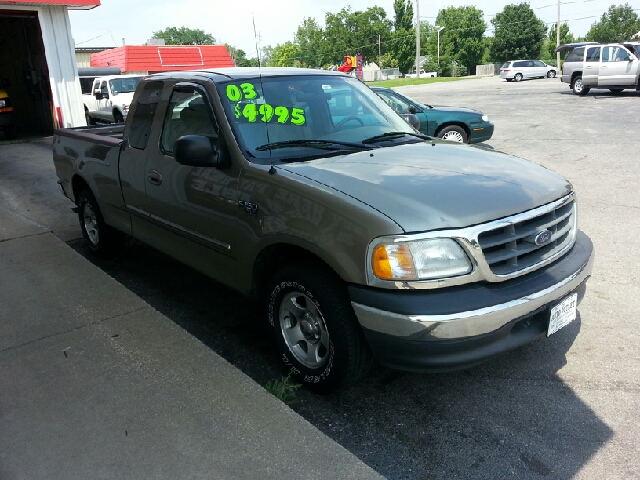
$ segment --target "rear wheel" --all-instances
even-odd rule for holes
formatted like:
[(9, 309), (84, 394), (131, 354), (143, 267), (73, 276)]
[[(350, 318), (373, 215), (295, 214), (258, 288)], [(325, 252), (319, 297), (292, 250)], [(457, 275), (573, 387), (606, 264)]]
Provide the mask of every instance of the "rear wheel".
[(467, 143), (467, 134), (463, 128), (459, 126), (455, 125), (449, 125), (438, 132), (437, 137), (446, 140), (461, 143)]
[(547, 77), (550, 78), (555, 78), (556, 74), (556, 71), (552, 70), (551, 70), (547, 73)]
[(106, 225), (102, 216), (100, 209), (94, 196), (90, 190), (85, 190), (78, 196), (78, 217), (82, 233), (90, 250), (97, 255), (105, 256), (111, 254), (123, 245), (124, 239), (124, 234)]
[(115, 111), (113, 115), (115, 124), (116, 123), (124, 123), (123, 115), (118, 111)]
[(516, 82), (520, 82), (523, 78), (523, 75), (521, 73), (517, 73), (514, 77), (514, 79)]
[(573, 93), (577, 95), (583, 96), (587, 94), (589, 90), (589, 87), (585, 86), (582, 81), (582, 77), (578, 75), (574, 80), (572, 88), (573, 89)]
[(288, 373), (300, 383), (321, 394), (331, 393), (358, 381), (366, 374), (372, 362), (372, 355), (350, 304), (346, 288), (339, 278), (329, 270), (320, 266), (313, 268), (298, 266), (285, 266), (274, 275), (268, 285), (267, 318), (272, 329), (277, 349)]

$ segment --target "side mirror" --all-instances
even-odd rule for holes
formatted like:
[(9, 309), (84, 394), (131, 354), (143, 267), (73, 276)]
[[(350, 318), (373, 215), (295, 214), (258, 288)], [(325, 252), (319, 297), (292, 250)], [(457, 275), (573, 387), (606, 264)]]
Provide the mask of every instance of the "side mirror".
[(97, 100), (102, 100), (104, 98), (102, 92), (98, 91), (96, 91), (95, 93), (94, 91), (94, 95), (96, 99)]
[(402, 115), (402, 116), (407, 123), (408, 123), (417, 130), (419, 130), (421, 123), (418, 117), (414, 114), (404, 114), (406, 115)]
[(409, 107), (409, 111), (411, 114), (415, 114), (418, 113), (418, 109), (413, 105), (410, 105)]
[(222, 168), (228, 165), (228, 154), (224, 148), (216, 148), (209, 137), (198, 135), (185, 135), (176, 140), (173, 151), (176, 161), (181, 165), (197, 167), (209, 167)]

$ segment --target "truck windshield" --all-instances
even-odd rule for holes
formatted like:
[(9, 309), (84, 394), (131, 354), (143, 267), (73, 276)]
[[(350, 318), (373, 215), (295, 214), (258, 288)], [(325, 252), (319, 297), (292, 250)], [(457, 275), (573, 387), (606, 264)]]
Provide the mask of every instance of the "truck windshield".
[(129, 77), (125, 78), (113, 79), (109, 81), (111, 91), (113, 95), (117, 95), (121, 93), (130, 93), (134, 92), (136, 88), (142, 77)]
[[(228, 118), (241, 147), (251, 157), (258, 159), (299, 158), (316, 156), (323, 150), (351, 151), (372, 148), (362, 141), (391, 132), (414, 134), (415, 130), (410, 126), (371, 90), (354, 78), (335, 75), (288, 75), (277, 77), (250, 78), (222, 83), (217, 87)], [(388, 137), (388, 142), (407, 141), (417, 141), (414, 136), (402, 134)]]

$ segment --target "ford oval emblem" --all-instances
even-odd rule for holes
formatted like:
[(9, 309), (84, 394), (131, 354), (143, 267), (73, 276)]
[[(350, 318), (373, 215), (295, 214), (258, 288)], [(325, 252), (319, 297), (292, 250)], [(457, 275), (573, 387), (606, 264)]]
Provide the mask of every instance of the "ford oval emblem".
[(551, 240), (552, 234), (549, 230), (545, 229), (535, 235), (534, 241), (537, 246), (542, 246), (546, 244)]

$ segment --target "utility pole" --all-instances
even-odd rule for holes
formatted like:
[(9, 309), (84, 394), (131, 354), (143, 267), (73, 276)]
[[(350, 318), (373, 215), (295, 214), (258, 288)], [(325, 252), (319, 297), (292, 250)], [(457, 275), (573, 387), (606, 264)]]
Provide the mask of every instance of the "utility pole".
[(419, 4), (419, 0), (416, 0), (416, 78), (420, 78), (420, 67), (419, 63), (420, 55), (420, 25)]
[[(557, 7), (557, 47), (561, 46), (560, 45), (560, 0), (558, 0)], [(560, 74), (561, 72), (560, 57), (560, 53), (558, 50), (557, 55), (557, 73)]]
[(378, 57), (378, 67), (381, 68), (381, 37), (379, 33), (378, 38), (378, 47), (379, 52)]

